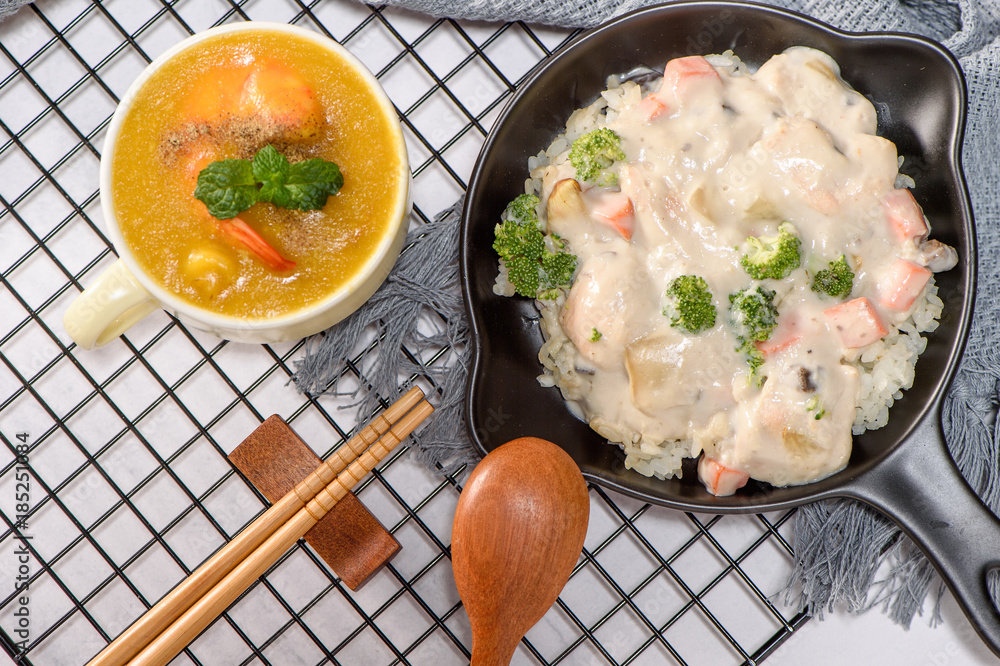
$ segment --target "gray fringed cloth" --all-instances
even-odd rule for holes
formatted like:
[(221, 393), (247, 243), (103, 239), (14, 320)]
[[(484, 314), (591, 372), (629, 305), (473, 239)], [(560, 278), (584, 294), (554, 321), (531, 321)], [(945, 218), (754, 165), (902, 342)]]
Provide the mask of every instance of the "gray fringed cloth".
[[(430, 379), (439, 394), (433, 399), (437, 414), (422, 427), (417, 457), (429, 464), (441, 465), (445, 473), (452, 473), (468, 462), (470, 469), (478, 460), (467, 434), (462, 409), (467, 384), (469, 359), (468, 326), (461, 295), (458, 264), (459, 227), (463, 198), (433, 220), (411, 231), (400, 257), (386, 281), (362, 307), (339, 324), (307, 340), (303, 358), (297, 364), (293, 379), (300, 391), (316, 394), (336, 391), (345, 363), (352, 363), (362, 379), (363, 387), (347, 392), (358, 397), (358, 421), (363, 423), (378, 406), (379, 398), (392, 398), (401, 379), (415, 373)], [(358, 341), (373, 338), (378, 342), (354, 364)], [(447, 350), (445, 358), (437, 358), (442, 350)]]
[[(1000, 247), (1000, 211), (996, 167), (1000, 154), (998, 98), (1000, 71), (1000, 7), (979, 6), (971, 1), (919, 0), (803, 0), (778, 3), (851, 31), (894, 31), (918, 33), (942, 41), (961, 61), (970, 91), (964, 162), (977, 222), (981, 263), (975, 318), (967, 351), (944, 408), (944, 427), (953, 455), (966, 477), (996, 513), (1000, 507), (1000, 469), (992, 409), (998, 402), (1000, 346), (991, 341), (991, 323), (1000, 320), (1000, 280), (994, 260)], [(448, 470), (473, 458), (459, 410), (467, 377), (466, 325), (457, 288), (457, 231), (460, 203), (416, 230), (399, 265), (373, 300), (339, 326), (310, 341), (294, 378), (302, 391), (336, 390), (334, 373), (343, 366), (359, 333), (373, 326), (382, 337), (378, 351), (363, 358), (361, 372), (375, 388), (359, 398), (359, 417), (372, 412), (377, 394), (392, 395), (401, 372), (426, 371), (440, 383), (442, 411), (421, 438), (421, 457), (430, 462), (446, 463)], [(788, 600), (818, 616), (840, 605), (855, 613), (879, 604), (897, 622), (908, 626), (933, 588), (932, 621), (936, 621), (943, 585), (918, 549), (885, 516), (857, 502), (842, 500), (808, 505), (797, 511), (795, 525), (795, 567), (787, 588)], [(518, 20), (584, 28), (652, 2), (633, 0), (387, 0), (390, 4), (435, 15), (484, 20)], [(454, 359), (440, 366), (421, 367), (397, 349), (434, 351), (446, 344), (453, 349)], [(431, 336), (420, 332), (415, 323), (421, 309), (435, 322), (447, 321)]]
[[(1000, 250), (1000, 201), (996, 166), (1000, 161), (1000, 8), (993, 0), (864, 0), (781, 0), (774, 3), (852, 31), (894, 31), (918, 33), (941, 41), (960, 59), (970, 91), (964, 162), (977, 224), (980, 258), (976, 313), (965, 356), (944, 407), (944, 427), (951, 451), (963, 473), (995, 513), (1000, 511), (1000, 455), (993, 410), (1000, 400), (1000, 346), (991, 338), (994, 322), (1000, 321), (1000, 276), (995, 258)], [(371, 414), (379, 397), (394, 396), (401, 377), (416, 373), (430, 378), (439, 392), (437, 417), (429, 421), (420, 438), (419, 457), (448, 471), (476, 461), (460, 414), (468, 375), (468, 330), (459, 289), (457, 258), (460, 201), (429, 223), (417, 226), (389, 279), (367, 304), (342, 323), (308, 341), (294, 379), (299, 390), (312, 393), (337, 392), (340, 370), (362, 353), (355, 367), (363, 378), (361, 390), (341, 390), (356, 396), (359, 422)], [(795, 568), (788, 585), (789, 599), (819, 616), (839, 605), (856, 612), (881, 604), (895, 621), (908, 626), (932, 588), (938, 600), (943, 588), (927, 561), (891, 522), (872, 509), (845, 499), (800, 507), (795, 521)], [(570, 27), (588, 27), (653, 2), (645, 0), (387, 0), (389, 4), (434, 15), (494, 21), (518, 20)], [(27, 0), (0, 0), (1, 20)], [(366, 351), (357, 350), (358, 341), (374, 335), (378, 342)]]
[(31, 0), (0, 0), (0, 21), (8, 17), (14, 13), (22, 6), (29, 3)]

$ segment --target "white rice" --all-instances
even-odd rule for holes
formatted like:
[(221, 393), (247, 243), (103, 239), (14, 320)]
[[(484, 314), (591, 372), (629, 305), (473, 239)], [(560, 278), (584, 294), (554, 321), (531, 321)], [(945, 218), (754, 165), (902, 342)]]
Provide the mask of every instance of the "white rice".
[[(927, 340), (919, 334), (936, 330), (943, 306), (932, 276), (923, 292), (916, 300), (908, 317), (884, 338), (859, 350), (853, 363), (860, 375), (860, 387), (852, 433), (856, 435), (887, 425), (889, 409), (913, 383), (916, 360), (926, 347)], [(565, 162), (572, 142), (583, 134), (613, 121), (621, 110), (637, 104), (648, 89), (657, 89), (659, 81), (650, 82), (647, 89), (631, 81), (620, 82), (615, 76), (607, 81), (608, 87), (594, 103), (571, 113), (564, 130), (547, 148), (528, 160), (529, 177), (525, 182), (525, 193), (542, 197), (542, 178), (547, 165)], [(578, 401), (588, 393), (590, 378), (575, 369), (573, 345), (559, 324), (559, 316), (567, 294), (563, 293), (555, 300), (536, 300), (535, 304), (541, 315), (541, 329), (545, 340), (537, 355), (544, 369), (538, 380), (542, 386), (559, 388), (571, 412), (580, 420), (587, 419)], [(626, 455), (625, 466), (644, 475), (664, 479), (679, 476), (683, 459), (691, 455), (693, 442), (689, 440), (657, 443), (642, 438), (641, 434), (611, 423), (599, 416), (591, 419), (589, 424), (598, 434), (621, 447)], [(715, 66), (734, 66), (734, 75), (742, 75), (747, 69), (731, 52), (705, 57)], [(493, 291), (499, 295), (512, 296), (515, 290), (507, 278), (507, 270), (502, 261)], [(912, 187), (914, 183), (909, 176), (900, 173), (896, 181), (896, 187)], [(545, 228), (544, 206), (539, 205), (539, 219)]]

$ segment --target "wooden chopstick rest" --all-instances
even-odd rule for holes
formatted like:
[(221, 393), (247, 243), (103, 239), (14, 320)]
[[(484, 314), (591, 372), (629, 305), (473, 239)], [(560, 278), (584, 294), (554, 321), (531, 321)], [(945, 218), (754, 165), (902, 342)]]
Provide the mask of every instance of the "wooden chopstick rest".
[(355, 457), (405, 415), (422, 399), (423, 395), (419, 388), (414, 387), (341, 447), (316, 470), (251, 523), (175, 587), (89, 662), (87, 666), (118, 666), (124, 664), (225, 576), (249, 553), (262, 544), (266, 539), (304, 507), (314, 494), (313, 488), (319, 490), (322, 479), (334, 479)]
[(255, 550), (247, 555), (218, 583), (192, 604), (176, 621), (158, 635), (130, 662), (131, 666), (163, 666), (178, 654), (236, 600), (258, 578), (339, 501), (434, 410), (425, 399), (395, 424), (388, 432), (352, 463), (331, 483), (322, 490), (290, 519), (282, 525)]
[[(401, 548), (399, 543), (353, 493), (348, 493), (335, 507), (304, 535), (305, 540), (351, 590), (356, 590), (382, 568)], [(229, 459), (258, 490), (272, 503), (279, 501), (317, 467), (320, 460), (310, 447), (278, 415), (269, 418), (229, 454)]]

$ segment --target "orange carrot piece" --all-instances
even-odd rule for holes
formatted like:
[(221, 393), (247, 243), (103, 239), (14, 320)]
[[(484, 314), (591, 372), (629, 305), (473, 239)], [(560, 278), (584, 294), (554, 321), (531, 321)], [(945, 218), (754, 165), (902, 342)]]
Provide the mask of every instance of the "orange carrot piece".
[(747, 483), (750, 477), (745, 473), (725, 466), (714, 459), (703, 454), (698, 463), (698, 470), (699, 478), (710, 493), (716, 496), (728, 496), (733, 494)]
[(646, 121), (650, 121), (666, 113), (669, 109), (665, 102), (653, 92), (640, 101), (638, 108), (642, 116)]
[(901, 244), (909, 239), (918, 239), (924, 237), (928, 234), (928, 228), (921, 209), (909, 189), (894, 189), (885, 199), (884, 203), (887, 221), (894, 236)]
[(866, 346), (880, 339), (887, 333), (887, 329), (870, 301), (863, 296), (840, 304), (823, 311), (831, 328), (838, 333), (845, 348), (858, 348)]
[(698, 55), (675, 58), (667, 63), (664, 72), (664, 78), (661, 90), (669, 90), (674, 94), (675, 98), (679, 99), (692, 90), (694, 86), (702, 82), (711, 81), (722, 82), (719, 74), (704, 57)]
[(908, 310), (923, 290), (930, 278), (932, 272), (925, 267), (904, 259), (897, 259), (878, 283), (878, 299), (880, 304), (890, 309), (902, 312)]
[(779, 315), (776, 326), (768, 340), (755, 343), (758, 350), (766, 356), (769, 356), (789, 348), (798, 342), (803, 338), (802, 325), (797, 311), (789, 311)]
[(612, 228), (626, 240), (630, 240), (634, 230), (634, 207), (630, 198), (622, 192), (607, 192), (599, 194), (591, 210), (595, 220)]
[(227, 220), (218, 220), (219, 227), (226, 235), (235, 240), (259, 258), (263, 263), (276, 272), (285, 272), (290, 270), (296, 265), (294, 261), (286, 259), (257, 232), (238, 216)]

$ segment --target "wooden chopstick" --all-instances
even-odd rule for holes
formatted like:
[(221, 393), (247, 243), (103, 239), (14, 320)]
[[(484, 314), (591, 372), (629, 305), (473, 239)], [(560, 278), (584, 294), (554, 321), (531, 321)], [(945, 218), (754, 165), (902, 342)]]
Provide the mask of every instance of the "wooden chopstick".
[(374, 417), (370, 424), (359, 432), (324, 461), (318, 468), (249, 525), (180, 583), (89, 662), (87, 666), (122, 666), (234, 568), (246, 554), (254, 550), (309, 502), (357, 458), (415, 406), (420, 402), (424, 394), (418, 387), (414, 387), (384, 411)]
[(221, 581), (193, 603), (182, 615), (129, 662), (130, 666), (161, 666), (167, 664), (237, 599), (257, 579), (383, 459), (433, 411), (433, 407), (424, 399), (345, 470), (257, 548), (240, 561)]

